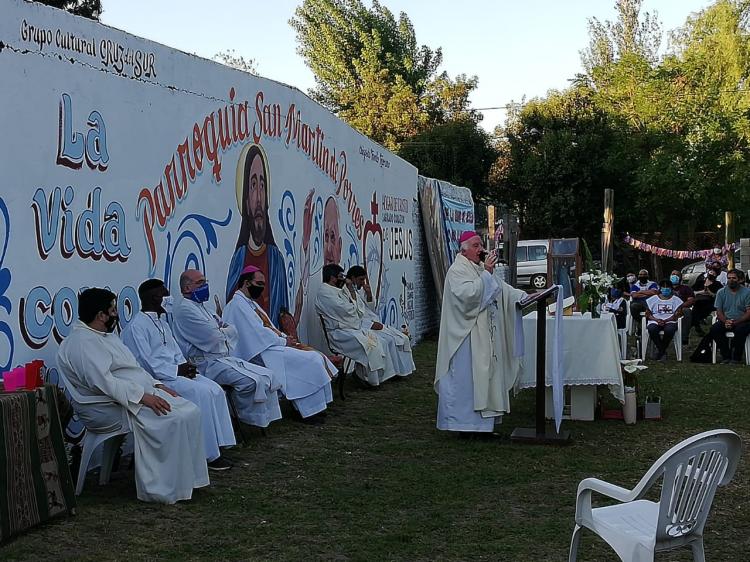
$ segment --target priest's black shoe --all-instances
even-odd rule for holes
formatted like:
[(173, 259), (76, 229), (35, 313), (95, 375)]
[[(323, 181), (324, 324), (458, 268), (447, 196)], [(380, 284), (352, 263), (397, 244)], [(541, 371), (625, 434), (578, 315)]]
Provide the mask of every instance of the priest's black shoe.
[(207, 463), (209, 470), (218, 471), (225, 471), (231, 469), (233, 465), (227, 460), (224, 457), (220, 456), (219, 457)]

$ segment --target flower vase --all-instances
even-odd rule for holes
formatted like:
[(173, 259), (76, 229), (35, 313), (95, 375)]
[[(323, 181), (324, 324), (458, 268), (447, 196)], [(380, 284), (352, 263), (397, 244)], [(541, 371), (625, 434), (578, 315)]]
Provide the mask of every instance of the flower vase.
[(599, 318), (600, 316), (600, 309), (598, 299), (591, 298), (589, 302), (589, 306), (592, 318)]
[(637, 417), (637, 400), (635, 387), (625, 386), (624, 393), (625, 400), (623, 410), (624, 420), (626, 424), (635, 424)]

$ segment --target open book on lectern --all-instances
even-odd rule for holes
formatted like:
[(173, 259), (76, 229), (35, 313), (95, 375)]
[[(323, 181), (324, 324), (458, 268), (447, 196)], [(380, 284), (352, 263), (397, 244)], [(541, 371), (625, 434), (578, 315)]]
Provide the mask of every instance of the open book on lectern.
[(541, 291), (530, 294), (518, 301), (517, 306), (521, 308), (524, 308), (532, 304), (537, 303), (541, 301), (545, 301), (549, 298), (556, 296), (559, 286), (553, 286)]

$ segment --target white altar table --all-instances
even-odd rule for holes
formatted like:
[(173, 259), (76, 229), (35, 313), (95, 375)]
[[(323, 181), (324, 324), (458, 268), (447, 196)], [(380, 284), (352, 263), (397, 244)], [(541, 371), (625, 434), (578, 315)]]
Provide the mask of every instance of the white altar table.
[[(588, 315), (567, 316), (563, 318), (562, 367), (564, 383), (570, 392), (570, 412), (569, 419), (582, 420), (593, 420), (597, 385), (608, 385), (611, 393), (620, 401), (624, 401), (624, 391), (620, 363), (619, 344), (613, 316), (605, 313), (601, 318), (592, 318)], [(516, 385), (518, 389), (535, 387), (536, 375), (536, 311), (524, 316), (523, 321), (525, 352), (522, 362), (522, 370)], [(551, 379), (554, 335), (554, 317), (547, 316), (546, 380), (547, 390), (547, 417), (552, 417)]]

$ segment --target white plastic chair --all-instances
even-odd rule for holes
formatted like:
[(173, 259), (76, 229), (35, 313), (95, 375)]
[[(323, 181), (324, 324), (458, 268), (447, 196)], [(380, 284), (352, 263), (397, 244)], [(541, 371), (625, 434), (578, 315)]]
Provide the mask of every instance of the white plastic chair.
[[(626, 317), (625, 328), (621, 329), (617, 329), (618, 340), (620, 348), (621, 359), (627, 359), (628, 343), (628, 336), (630, 333), (632, 321), (630, 314), (630, 305), (628, 300), (624, 300)], [(612, 320), (616, 322), (616, 318)]]
[[(647, 329), (647, 320), (644, 314), (641, 321), (641, 359), (645, 361), (647, 354), (649, 339), (649, 333)], [(682, 361), (682, 317), (679, 317), (677, 323), (677, 330), (672, 340), (675, 348), (676, 356), (678, 361)]]
[(617, 329), (617, 331), (620, 348), (621, 359), (627, 359), (627, 351), (628, 335), (627, 328), (623, 329)]
[[(114, 459), (125, 436), (131, 431), (129, 425), (124, 425), (118, 421), (107, 427), (91, 429), (87, 427), (83, 438), (81, 458), (76, 485), (75, 495), (80, 495), (82, 491), (91, 458), (96, 449), (103, 444), (99, 481), (101, 486), (107, 484), (110, 478)], [(112, 403), (112, 400), (106, 397), (92, 396), (82, 396), (67, 379), (61, 369), (57, 369), (57, 373), (65, 388), (70, 394), (74, 404)]]
[(624, 300), (625, 306), (626, 321), (625, 322), (625, 328), (617, 330), (620, 347), (621, 359), (625, 360), (627, 359), (628, 345), (628, 336), (632, 331), (632, 319), (630, 311), (630, 304), (629, 300)]
[(626, 307), (626, 322), (625, 329), (628, 335), (632, 333), (632, 323), (633, 325), (630, 307), (630, 301), (626, 299), (624, 300)]
[[(569, 562), (576, 560), (581, 530), (585, 526), (606, 541), (623, 561), (639, 562), (653, 561), (655, 552), (669, 550), (690, 545), (695, 561), (704, 562), (703, 531), (717, 486), (723, 486), (732, 480), (740, 457), (742, 446), (740, 438), (731, 430), (719, 429), (698, 434), (674, 446), (657, 460), (634, 488), (629, 490), (595, 478), (584, 479), (577, 488), (575, 524), (570, 546)], [(591, 501), (592, 491), (621, 502), (614, 505), (592, 509)], [(652, 485), (661, 479), (662, 487), (659, 503), (644, 499)]]
[[(746, 365), (750, 365), (750, 337), (747, 337), (745, 341), (744, 352), (745, 361)], [(717, 344), (715, 340), (712, 343), (712, 363), (716, 365), (717, 359)], [(716, 312), (712, 312), (712, 325), (717, 321), (717, 317)], [(729, 340), (734, 337), (734, 332), (726, 332), (726, 336)], [(731, 347), (731, 341), (730, 343), (730, 349)]]

